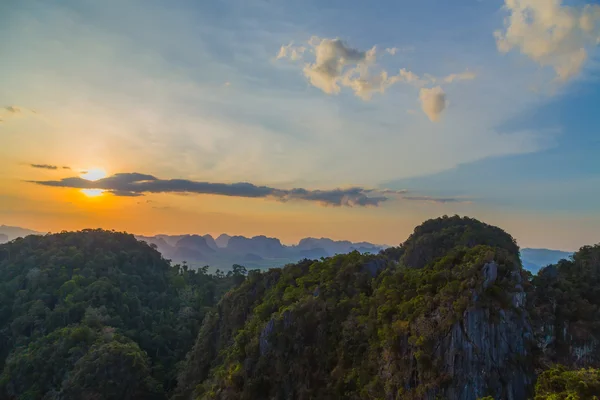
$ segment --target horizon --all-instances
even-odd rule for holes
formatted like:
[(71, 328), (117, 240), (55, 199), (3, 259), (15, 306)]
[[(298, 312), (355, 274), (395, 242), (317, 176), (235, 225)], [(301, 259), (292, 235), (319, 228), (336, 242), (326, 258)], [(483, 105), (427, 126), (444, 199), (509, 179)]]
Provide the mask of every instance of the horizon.
[[(339, 242), (344, 241), (354, 244), (361, 243), (366, 243), (380, 247), (395, 247), (405, 242), (408, 237), (396, 243), (379, 243), (366, 240), (356, 240), (346, 239), (342, 237), (337, 238), (322, 236), (306, 236), (300, 237), (296, 240), (284, 240), (277, 236), (264, 233), (253, 234), (243, 235), (245, 234), (222, 232), (218, 233), (210, 232), (174, 232), (170, 233), (166, 232), (146, 233), (133, 232), (126, 230), (121, 230), (108, 228), (92, 227), (85, 227), (65, 231), (80, 231), (88, 229), (100, 229), (131, 234), (137, 237), (155, 237), (160, 235), (171, 236), (189, 236), (193, 235), (202, 236), (208, 235), (215, 239), (222, 235), (226, 235), (230, 237), (238, 236), (248, 238), (263, 237), (280, 240), (281, 244), (285, 246), (296, 246), (303, 239), (318, 239), (316, 240), (326, 239)], [(517, 240), (517, 244), (520, 249), (539, 250), (547, 250), (565, 252), (576, 252), (582, 247), (588, 245), (593, 245), (597, 243), (584, 244), (574, 249), (555, 248), (539, 246), (535, 247), (523, 245)], [(8, 225), (0, 222), (0, 228), (14, 228), (32, 231), (41, 234), (54, 234), (59, 233), (63, 230), (55, 230), (55, 231), (40, 229), (34, 229), (30, 227)]]
[(600, 5), (593, 1), (472, 0), (401, 3), (385, 0), (377, 7), (360, 1), (250, 2), (227, 0), (217, 3), (183, 0), (167, 4), (157, 1), (33, 0), (0, 4), (0, 33), (9, 40), (0, 42), (0, 53), (7, 61), (0, 68), (0, 218), (5, 224), (46, 231), (79, 230), (90, 226), (145, 235), (230, 232), (249, 237), (263, 234), (291, 244), (307, 236), (398, 245), (423, 221), (443, 215), (467, 215), (506, 230), (524, 248), (573, 250), (600, 242), (600, 148), (598, 104), (600, 100)]

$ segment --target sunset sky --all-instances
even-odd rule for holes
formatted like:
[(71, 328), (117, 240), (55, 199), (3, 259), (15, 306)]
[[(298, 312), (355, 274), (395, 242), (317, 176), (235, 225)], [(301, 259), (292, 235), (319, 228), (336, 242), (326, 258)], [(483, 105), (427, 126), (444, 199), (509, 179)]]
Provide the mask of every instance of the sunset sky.
[(102, 227), (142, 234), (173, 233), (220, 233), (276, 236), (288, 244), (307, 236), (398, 244), (423, 220), (446, 214), (468, 215), (499, 226), (511, 233), (522, 247), (544, 247), (569, 250), (600, 242), (600, 2), (557, 0), (286, 1), (282, 0), (161, 1), (157, 0), (9, 0), (0, 2), (0, 209), (0, 223), (47, 231)]

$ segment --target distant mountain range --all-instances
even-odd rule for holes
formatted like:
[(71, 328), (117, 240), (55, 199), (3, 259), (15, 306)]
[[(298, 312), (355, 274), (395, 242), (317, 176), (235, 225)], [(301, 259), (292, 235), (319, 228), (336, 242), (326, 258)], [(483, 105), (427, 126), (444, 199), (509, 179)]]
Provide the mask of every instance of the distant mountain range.
[(349, 241), (336, 241), (326, 238), (304, 238), (296, 245), (288, 246), (281, 243), (279, 239), (263, 236), (247, 237), (222, 234), (215, 239), (210, 235), (177, 235), (135, 236), (139, 239), (155, 245), (165, 258), (178, 262), (186, 261), (188, 265), (196, 267), (208, 265), (213, 269), (229, 270), (233, 264), (243, 265), (248, 269), (278, 267), (304, 259), (318, 259), (335, 255), (348, 253), (356, 250), (362, 253), (377, 253), (388, 246), (375, 245), (367, 242), (354, 243)]
[[(136, 235), (137, 239), (155, 245), (164, 257), (178, 263), (185, 262), (192, 267), (210, 266), (210, 270), (220, 269), (227, 272), (233, 264), (239, 264), (244, 266), (248, 269), (263, 269), (278, 267), (304, 259), (318, 259), (339, 254), (344, 254), (356, 250), (362, 253), (376, 253), (390, 246), (372, 244), (367, 242), (354, 243), (349, 241), (337, 241), (326, 238), (305, 238), (300, 240), (298, 244), (289, 246), (281, 243), (279, 239), (262, 236), (248, 237), (223, 234), (214, 239), (211, 235), (167, 235), (162, 234), (153, 236)], [(533, 273), (537, 273), (541, 268), (555, 263), (561, 259), (568, 259), (573, 253), (556, 250), (544, 249), (522, 248), (521, 255), (523, 267)], [(13, 226), (0, 225), (0, 243), (33, 234), (42, 234), (44, 233)]]

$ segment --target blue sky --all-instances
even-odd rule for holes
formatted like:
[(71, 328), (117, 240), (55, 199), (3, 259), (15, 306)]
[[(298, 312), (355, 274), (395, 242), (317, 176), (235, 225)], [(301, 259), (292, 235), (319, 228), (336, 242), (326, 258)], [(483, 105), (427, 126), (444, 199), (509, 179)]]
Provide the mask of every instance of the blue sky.
[[(29, 164), (68, 165), (75, 169), (103, 168), (109, 174), (139, 172), (167, 179), (222, 183), (246, 182), (283, 190), (300, 187), (313, 191), (357, 186), (391, 198), (376, 209), (357, 207), (326, 208), (332, 219), (356, 221), (349, 233), (354, 239), (399, 242), (419, 220), (445, 213), (471, 214), (502, 225), (524, 243), (567, 248), (600, 241), (600, 211), (596, 200), (600, 194), (599, 75), (600, 6), (598, 2), (517, 0), (399, 1), (364, 2), (360, 1), (170, 1), (4, 1), (0, 6), (1, 55), (0, 104), (20, 111), (3, 110), (0, 127), (3, 190), (0, 201), (8, 222), (20, 222), (28, 210), (21, 205), (31, 201), (30, 211), (39, 213), (39, 204), (22, 180), (65, 179), (69, 173), (26, 169)], [(273, 212), (268, 205), (241, 198), (226, 210), (205, 195), (193, 197), (212, 213), (229, 213), (230, 219)], [(323, 219), (323, 210), (312, 204), (298, 205), (295, 201), (273, 205), (291, 221)], [(171, 219), (202, 220), (194, 203), (174, 194), (160, 201), (187, 214)], [(110, 223), (130, 230), (150, 228), (116, 214), (127, 205), (121, 203), (108, 214)], [(273, 222), (250, 231), (294, 238), (298, 236)], [(70, 227), (79, 227), (99, 221), (87, 210), (78, 210)], [(58, 205), (43, 215), (69, 216), (75, 211)], [(315, 232), (342, 237), (346, 232), (318, 226)], [(360, 234), (365, 221), (371, 221), (379, 234)], [(216, 222), (205, 230), (236, 229)], [(59, 189), (35, 188), (36, 196)], [(568, 230), (552, 237), (547, 228)], [(56, 220), (35, 220), (55, 228)], [(177, 230), (179, 226), (167, 223), (163, 230)], [(311, 232), (308, 224), (297, 232)], [(382, 225), (387, 218), (396, 225)]]

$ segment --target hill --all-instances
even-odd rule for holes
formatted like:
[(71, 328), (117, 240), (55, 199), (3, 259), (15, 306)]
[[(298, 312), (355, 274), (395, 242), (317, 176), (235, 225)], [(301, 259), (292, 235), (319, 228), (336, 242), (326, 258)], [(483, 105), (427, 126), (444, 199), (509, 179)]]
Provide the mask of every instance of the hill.
[(547, 249), (541, 249), (525, 248), (521, 250), (521, 257), (524, 268), (535, 274), (541, 269), (549, 265), (558, 263), (561, 259), (568, 259), (574, 254), (571, 252)]
[[(28, 229), (17, 227), (4, 225), (0, 225), (0, 243), (2, 243), (15, 239), (19, 237), (25, 237), (31, 235), (38, 235), (43, 233)], [(5, 237), (6, 240), (3, 241), (1, 240)]]
[[(253, 272), (241, 286), (227, 294), (214, 312), (207, 316), (193, 349), (186, 359), (174, 399), (310, 399), (501, 399), (550, 398), (559, 392), (573, 395), (592, 392), (597, 395), (598, 372), (570, 372), (571, 368), (598, 367), (597, 331), (598, 321), (597, 271), (600, 267), (600, 248), (584, 248), (574, 256), (574, 260), (545, 270), (535, 279), (521, 267), (518, 248), (512, 237), (498, 228), (467, 218), (445, 217), (424, 222), (401, 247), (388, 249), (377, 255), (365, 255), (355, 252), (318, 261), (306, 261), (265, 272)], [(579, 382), (585, 374), (589, 384), (585, 390), (568, 382)], [(563, 363), (564, 367), (552, 370), (554, 363)], [(542, 376), (536, 390), (536, 378), (541, 372)]]
[(222, 293), (245, 278), (240, 268), (227, 276), (209, 275), (205, 269), (192, 271), (178, 265), (172, 266), (150, 245), (137, 241), (133, 235), (99, 230), (87, 230), (42, 236), (28, 236), (0, 246), (0, 399), (78, 399), (82, 398), (133, 399), (163, 399), (176, 384), (176, 367), (193, 344), (206, 311), (216, 304)]
[[(590, 399), (600, 395), (600, 245), (583, 247), (570, 258), (548, 266), (534, 276), (522, 268), (519, 249), (513, 238), (502, 230), (473, 219), (454, 216), (425, 221), (402, 245), (366, 255), (358, 251), (313, 260), (305, 259), (281, 268), (247, 271), (238, 264), (226, 275), (169, 263), (153, 246), (126, 233), (92, 230), (28, 237), (0, 245), (0, 398), (9, 400), (132, 399), (425, 399), (475, 400), (506, 399)], [(179, 243), (207, 254), (218, 251), (205, 236), (153, 237), (159, 243), (174, 247)], [(306, 240), (302, 252), (320, 251), (314, 240)], [(244, 240), (238, 252), (260, 264), (259, 256), (246, 253)], [(280, 242), (270, 240), (266, 249), (272, 252), (280, 251)]]

